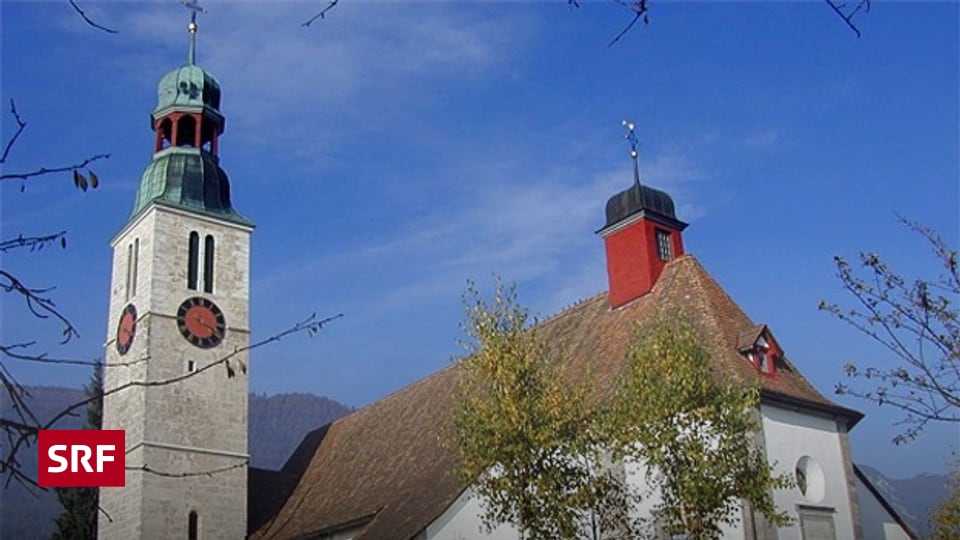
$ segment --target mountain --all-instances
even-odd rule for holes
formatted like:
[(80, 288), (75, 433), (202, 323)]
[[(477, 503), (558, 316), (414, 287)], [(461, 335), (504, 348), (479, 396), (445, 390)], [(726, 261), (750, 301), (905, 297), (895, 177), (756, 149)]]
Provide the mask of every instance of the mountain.
[[(310, 394), (295, 393), (270, 396), (262, 394), (249, 394), (249, 447), (252, 467), (279, 469), (306, 433), (350, 412), (352, 408), (330, 399)], [(53, 520), (62, 510), (54, 493), (41, 491), (36, 488), (22, 485), (14, 481), (7, 486), (0, 486), (0, 540), (48, 539), (53, 531)], [(28, 403), (33, 413), (40, 422), (45, 422), (71, 404), (83, 399), (84, 393), (79, 389), (55, 387), (28, 387)], [(26, 472), (35, 478), (37, 463), (36, 447), (29, 447), (17, 454)], [(84, 421), (84, 410), (77, 415), (65, 417), (54, 426), (59, 429), (80, 429)], [(6, 392), (0, 392), (0, 409), (5, 417), (11, 417), (12, 405)], [(3, 449), (7, 443), (4, 439), (0, 444)]]
[(891, 505), (921, 538), (926, 537), (929, 532), (929, 514), (947, 497), (949, 476), (943, 475), (921, 474), (908, 479), (893, 479), (889, 478), (879, 471), (866, 465), (857, 465), (861, 470)]
[(260, 394), (251, 394), (249, 400), (249, 450), (253, 467), (277, 470), (282, 467), (285, 461), (307, 433), (353, 411), (353, 409), (333, 400), (311, 394), (291, 393), (271, 396)]

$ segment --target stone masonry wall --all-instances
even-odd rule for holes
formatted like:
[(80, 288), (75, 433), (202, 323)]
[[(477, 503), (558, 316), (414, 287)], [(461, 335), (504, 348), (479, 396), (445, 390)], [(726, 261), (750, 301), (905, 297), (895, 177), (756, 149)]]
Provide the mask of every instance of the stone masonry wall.
[[(132, 381), (164, 381), (190, 374), (190, 368), (201, 371), (175, 383), (128, 389), (106, 398), (104, 408), (105, 427), (126, 430), (127, 467), (145, 467), (154, 472), (128, 470), (126, 487), (101, 489), (102, 502), (114, 521), (106, 525), (101, 517), (101, 538), (186, 538), (189, 512), (198, 512), (202, 538), (243, 538), (246, 531), (246, 490), (248, 373), (240, 365), (248, 366), (247, 352), (230, 357), (231, 374), (219, 360), (249, 344), (249, 229), (175, 209), (155, 205), (126, 227), (114, 242), (114, 260), (106, 357), (109, 363), (136, 361), (135, 365), (107, 367), (107, 389)], [(228, 326), (222, 343), (209, 349), (197, 348), (181, 336), (176, 319), (177, 309), (185, 299), (198, 295), (215, 302), (223, 312)], [(208, 233), (215, 241), (213, 293), (187, 289), (187, 265), (190, 231), (198, 232), (202, 243)], [(115, 341), (119, 316), (127, 302), (136, 304), (139, 320), (133, 344), (125, 356), (118, 355)], [(139, 244), (136, 291), (127, 299), (129, 245)]]

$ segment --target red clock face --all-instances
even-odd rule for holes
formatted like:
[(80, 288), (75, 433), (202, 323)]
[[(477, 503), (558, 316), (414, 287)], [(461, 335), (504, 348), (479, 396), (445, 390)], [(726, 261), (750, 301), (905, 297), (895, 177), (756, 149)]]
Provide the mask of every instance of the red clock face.
[(191, 297), (184, 301), (177, 310), (177, 321), (179, 329), (184, 338), (196, 346), (202, 348), (213, 348), (221, 342), (225, 334), (226, 327), (224, 315), (217, 305), (208, 299), (201, 297)]
[(132, 345), (136, 330), (137, 316), (137, 310), (133, 304), (128, 304), (121, 314), (118, 325), (116, 341), (117, 350), (121, 356), (126, 354)]

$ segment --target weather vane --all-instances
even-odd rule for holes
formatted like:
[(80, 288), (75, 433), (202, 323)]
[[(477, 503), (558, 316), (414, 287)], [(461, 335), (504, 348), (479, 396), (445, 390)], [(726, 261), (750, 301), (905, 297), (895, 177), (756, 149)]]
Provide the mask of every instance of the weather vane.
[(629, 141), (631, 147), (630, 156), (633, 162), (634, 174), (634, 180), (638, 187), (641, 183), (640, 178), (640, 173), (638, 161), (638, 155), (637, 147), (639, 144), (639, 140), (635, 133), (635, 124), (626, 119), (622, 121), (622, 125), (627, 128), (628, 131), (624, 138)]
[(190, 35), (190, 43), (188, 53), (188, 64), (192, 66), (195, 62), (196, 48), (196, 35), (198, 28), (196, 21), (197, 13), (206, 13), (205, 9), (199, 5), (198, 0), (179, 0), (182, 5), (191, 11), (191, 18), (187, 27)]

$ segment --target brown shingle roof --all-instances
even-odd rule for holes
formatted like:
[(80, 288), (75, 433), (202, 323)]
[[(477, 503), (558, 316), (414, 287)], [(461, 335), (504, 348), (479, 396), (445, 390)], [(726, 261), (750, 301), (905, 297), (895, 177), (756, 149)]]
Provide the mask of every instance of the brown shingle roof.
[[(256, 540), (306, 538), (349, 524), (366, 524), (358, 539), (410, 539), (434, 520), (462, 493), (454, 471), (452, 453), (443, 443), (449, 430), (458, 369), (453, 365), (332, 423), (298, 484), (276, 517), (255, 535)], [(754, 366), (737, 352), (744, 335), (757, 331), (757, 327), (694, 258), (688, 254), (667, 265), (652, 292), (611, 311), (605, 292), (578, 304), (540, 323), (535, 329), (547, 343), (561, 351), (571, 369), (588, 368), (600, 392), (613, 387), (637, 324), (663, 310), (687, 316), (711, 354), (716, 372), (741, 382), (759, 380), (766, 396), (788, 399), (790, 403), (856, 420), (858, 413), (836, 406), (816, 390), (786, 359), (775, 377), (760, 376)]]
[(758, 324), (752, 328), (742, 332), (739, 334), (738, 339), (737, 350), (742, 352), (752, 348), (754, 346), (761, 335), (766, 328), (766, 324)]

